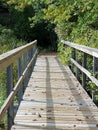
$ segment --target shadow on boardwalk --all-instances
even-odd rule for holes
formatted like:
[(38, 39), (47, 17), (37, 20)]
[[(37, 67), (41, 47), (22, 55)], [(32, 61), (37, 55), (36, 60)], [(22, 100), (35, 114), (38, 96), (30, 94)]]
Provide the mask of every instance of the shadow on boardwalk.
[[(58, 63), (59, 67), (60, 67), (65, 78), (66, 78), (67, 75), (68, 79), (67, 81), (66, 79), (68, 86), (69, 84), (69, 88), (71, 92), (75, 99), (75, 100), (77, 103), (79, 107), (78, 111), (79, 110), (80, 110), (85, 118), (85, 120), (87, 123), (88, 125), (89, 123), (88, 127), (89, 125), (89, 130), (92, 130), (93, 128), (94, 127), (98, 127), (96, 126), (98, 123), (94, 117), (94, 115), (89, 108), (89, 106), (86, 101), (85, 101), (81, 95), (80, 93), (79, 97), (80, 95), (79, 99), (80, 98), (82, 103), (80, 103), (77, 97), (77, 95), (73, 94), (73, 92), (71, 88), (71, 87), (75, 85), (71, 78), (70, 79), (70, 75), (67, 71), (63, 65), (61, 65), (60, 61), (56, 58), (55, 58)], [(89, 114), (91, 118), (92, 116), (94, 124), (93, 122), (90, 127), (90, 123), (88, 121), (88, 119), (85, 115), (85, 111), (81, 110), (82, 105), (83, 106), (85, 106), (87, 110), (87, 111)], [(78, 93), (77, 89), (75, 89), (76, 93)], [(76, 86), (77, 88), (77, 83)]]

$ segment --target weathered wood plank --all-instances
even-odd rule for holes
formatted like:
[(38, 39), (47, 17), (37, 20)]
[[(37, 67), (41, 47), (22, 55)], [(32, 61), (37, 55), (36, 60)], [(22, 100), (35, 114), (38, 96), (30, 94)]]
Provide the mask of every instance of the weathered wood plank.
[(76, 49), (83, 52), (95, 57), (98, 58), (98, 49), (89, 47), (87, 46), (75, 44), (74, 43), (62, 40), (61, 42), (64, 44)]
[[(53, 130), (73, 130), (73, 129), (78, 130), (90, 130), (90, 129), (86, 127), (86, 128), (82, 126), (81, 128), (77, 126), (76, 127), (73, 123), (73, 128), (71, 124), (71, 126), (69, 126), (64, 127), (63, 125), (62, 129), (60, 129), (60, 127), (53, 128)], [(23, 126), (19, 126), (15, 125), (17, 126), (13, 126), (12, 130), (16, 130), (14, 129), (19, 130), (45, 130), (45, 128), (35, 127), (31, 128), (33, 127)], [(92, 130), (98, 130), (98, 128), (92, 128)], [(50, 129), (52, 129), (51, 127)]]

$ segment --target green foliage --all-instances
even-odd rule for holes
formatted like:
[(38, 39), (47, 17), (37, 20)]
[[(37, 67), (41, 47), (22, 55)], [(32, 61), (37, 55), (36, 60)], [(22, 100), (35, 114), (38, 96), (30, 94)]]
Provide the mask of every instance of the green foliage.
[(90, 93), (92, 96), (92, 97), (96, 104), (98, 101), (98, 86), (96, 86), (96, 84), (91, 81), (89, 81), (87, 85), (87, 89)]
[(94, 92), (98, 91), (98, 89), (96, 85), (94, 85), (96, 84), (91, 81), (89, 81), (88, 84), (88, 89), (89, 91), (93, 90)]
[(60, 39), (63, 39), (72, 41), (77, 43), (95, 47), (97, 47), (98, 35), (98, 4), (97, 0), (86, 0), (88, 1), (83, 0), (77, 1), (79, 0), (72, 1), (66, 0), (62, 1), (60, 0), (58, 1), (52, 0), (52, 2), (49, 2), (49, 0), (46, 0), (47, 5), (48, 3), (48, 7), (49, 8), (45, 9), (46, 16), (44, 17), (47, 18), (51, 20), (52, 22), (56, 23), (56, 31)]
[(50, 46), (52, 46), (52, 47), (55, 51), (57, 46), (56, 43), (56, 38), (57, 38), (54, 30), (55, 26), (55, 24), (50, 22), (50, 20), (46, 19), (44, 19), (45, 14), (44, 12), (44, 8), (47, 8), (47, 6), (44, 0), (33, 0), (35, 1), (29, 0), (24, 1), (20, 0), (8, 0), (7, 4), (8, 3), (10, 7), (11, 23), (11, 27), (14, 31), (15, 35), (19, 38), (21, 38), (27, 41), (31, 41), (35, 39), (39, 40), (38, 41), (38, 45), (46, 48)]
[[(0, 72), (0, 91), (1, 89), (0, 94), (0, 106), (3, 104), (6, 98), (6, 82), (5, 78), (6, 80), (5, 71), (1, 71), (3, 72)], [(2, 77), (2, 78), (1, 79), (1, 77)]]
[[(59, 39), (63, 39), (75, 42), (80, 44), (87, 45), (93, 47), (97, 47), (98, 35), (98, 4), (97, 0), (75, 0), (71, 1), (67, 0), (57, 0), (59, 1), (51, 0), (52, 1), (48, 0), (24, 0), (26, 1), (20, 0), (8, 0), (7, 2), (12, 9), (13, 6), (17, 10), (23, 12), (23, 14), (17, 16), (17, 11), (16, 10), (16, 14), (13, 16), (16, 16), (20, 19), (15, 18), (17, 19), (15, 20), (20, 22), (16, 23), (15, 24), (15, 28), (18, 36), (22, 29), (24, 31), (19, 35), (25, 34), (21, 37), (26, 37), (27, 33), (31, 34), (30, 31), (29, 32), (27, 31), (30, 30), (30, 27), (28, 27), (29, 23), (29, 21), (27, 20), (27, 16), (30, 21), (32, 29), (32, 30), (35, 29), (35, 26), (43, 21), (44, 21), (44, 23), (48, 21), (50, 25), (50, 21), (56, 25), (56, 29), (55, 29)], [(30, 8), (31, 14), (29, 11), (28, 13), (28, 8)], [(26, 11), (28, 16), (25, 15), (26, 13)], [(23, 17), (22, 15), (24, 15), (24, 18)], [(30, 16), (28, 15), (29, 13), (30, 15)], [(38, 32), (40, 30), (39, 28)], [(35, 38), (34, 35), (33, 38)], [(50, 30), (51, 32), (51, 27)], [(18, 31), (19, 28), (19, 33)], [(43, 26), (43, 22), (42, 23)]]
[(69, 47), (64, 47), (62, 43), (59, 43), (58, 46), (58, 55), (61, 60), (62, 64), (68, 64), (70, 60), (71, 56), (71, 51), (73, 50)]
[(14, 34), (14, 32), (12, 30), (5, 27), (1, 25), (0, 26), (0, 54), (1, 54), (7, 51), (15, 48), (21, 45), (25, 44), (26, 43), (21, 40), (18, 40)]
[(33, 17), (34, 13), (33, 9), (30, 5), (29, 7), (27, 7), (21, 12), (14, 9), (14, 7), (10, 7), (11, 22), (10, 26), (14, 32), (14, 34), (18, 37), (16, 38), (22, 39), (27, 41), (31, 41), (30, 40), (33, 36), (34, 35), (30, 26), (30, 24), (29, 17)]

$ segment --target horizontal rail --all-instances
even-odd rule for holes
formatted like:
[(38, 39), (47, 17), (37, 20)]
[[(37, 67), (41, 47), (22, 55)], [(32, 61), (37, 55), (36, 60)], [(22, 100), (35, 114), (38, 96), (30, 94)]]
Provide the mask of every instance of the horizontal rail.
[(0, 110), (0, 122), (2, 118), (3, 117), (4, 117), (6, 111), (10, 105), (16, 94), (21, 84), (25, 77), (25, 76), (29, 69), (32, 64), (32, 63), (34, 60), (37, 54), (37, 49), (33, 57), (30, 62), (27, 66), (26, 68), (19, 79), (17, 83), (8, 97), (3, 105)]
[(83, 52), (90, 55), (95, 57), (98, 58), (98, 49), (93, 48), (82, 45), (75, 44), (67, 41), (61, 40), (62, 43), (75, 49)]
[(37, 43), (37, 40), (34, 41), (26, 45), (19, 47), (8, 52), (1, 55), (0, 56), (0, 70), (5, 69), (6, 68), (18, 58), (23, 54), (25, 54), (23, 53), (27, 51)]
[(75, 60), (71, 58), (71, 62), (77, 67), (84, 73), (88, 76), (91, 81), (96, 84), (97, 87), (98, 85), (98, 80), (93, 76), (92, 75), (89, 71), (76, 62)]
[[(61, 43), (63, 43), (63, 44), (66, 48), (67, 46), (72, 48), (72, 58), (70, 59), (71, 63), (75, 65), (76, 69), (74, 72), (73, 67), (74, 69), (73, 65), (71, 68), (75, 74), (78, 80), (79, 79), (80, 79), (79, 69), (82, 73), (82, 86), (85, 88), (87, 85), (87, 76), (92, 82), (93, 84), (94, 82), (93, 87), (94, 85), (96, 89), (96, 85), (98, 88), (98, 78), (97, 80), (98, 76), (98, 49), (89, 47), (88, 46), (80, 45), (67, 41), (62, 40)], [(92, 67), (92, 70), (91, 70), (93, 73), (93, 75), (88, 71), (87, 66), (87, 56), (89, 56), (89, 54), (92, 58), (92, 61), (93, 65), (91, 64), (93, 66), (89, 66), (90, 68)], [(94, 87), (92, 88), (92, 84), (91, 83), (91, 87), (89, 83), (89, 85), (92, 89), (91, 89), (92, 96), (92, 100), (94, 100), (94, 92), (93, 94), (94, 90)], [(78, 55), (79, 53), (77, 52), (82, 52), (83, 56), (81, 56), (81, 62), (79, 63)]]

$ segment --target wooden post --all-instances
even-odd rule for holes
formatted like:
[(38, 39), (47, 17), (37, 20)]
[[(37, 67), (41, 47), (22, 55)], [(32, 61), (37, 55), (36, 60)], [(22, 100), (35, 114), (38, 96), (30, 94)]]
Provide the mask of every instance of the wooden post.
[[(86, 70), (87, 58), (87, 54), (85, 53), (83, 53), (83, 58), (82, 65)], [(86, 76), (82, 71), (82, 85), (85, 89), (86, 85)]]
[[(98, 77), (98, 73), (97, 75), (98, 71), (98, 58), (94, 57), (93, 58), (93, 69), (94, 77), (97, 78)], [(94, 102), (95, 98), (95, 93), (93, 89), (92, 91), (92, 99)]]
[[(7, 96), (10, 94), (13, 89), (13, 78), (12, 67), (12, 63), (11, 65), (7, 67)], [(8, 109), (7, 113), (8, 115), (8, 130), (10, 130), (12, 125), (13, 125), (14, 112), (14, 108), (13, 101)]]
[[(37, 49), (37, 45), (35, 44), (33, 49), (32, 47), (33, 51), (33, 56), (34, 54), (35, 53)], [(36, 56), (33, 63), (33, 69), (36, 62), (37, 56), (37, 54)]]
[[(72, 58), (75, 59), (76, 55), (76, 51), (73, 47), (72, 49)], [(75, 73), (74, 70), (75, 66), (74, 68), (73, 64), (71, 64), (71, 69), (73, 73)]]
[[(32, 52), (31, 48), (28, 52), (28, 63), (31, 61), (32, 57), (32, 55), (31, 50)], [(30, 67), (28, 73), (28, 77), (29, 79), (32, 71), (32, 67)]]
[[(76, 66), (76, 76), (79, 81), (79, 70)], [(76, 60), (78, 63), (78, 53), (76, 51)]]
[(93, 58), (93, 74), (94, 72), (96, 79), (98, 76), (98, 74), (95, 73), (98, 72), (98, 58), (94, 57)]
[[(23, 65), (25, 71), (27, 64), (27, 53), (28, 52), (24, 53), (23, 58)], [(26, 74), (23, 82), (23, 88), (25, 91), (25, 89), (27, 85), (27, 76)]]
[(24, 53), (23, 58), (23, 63), (24, 71), (27, 65), (27, 53)]
[[(22, 60), (21, 56), (18, 60), (18, 80), (22, 74)], [(20, 104), (22, 98), (23, 92), (22, 83), (18, 92), (18, 103)]]
[(75, 59), (76, 55), (76, 51), (73, 47), (72, 54), (72, 58)]
[[(36, 44), (32, 49), (32, 58), (36, 50)], [(33, 71), (36, 59), (36, 56), (32, 65), (32, 71)]]

